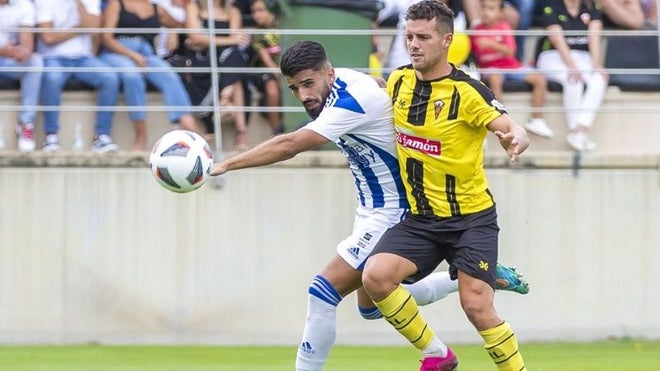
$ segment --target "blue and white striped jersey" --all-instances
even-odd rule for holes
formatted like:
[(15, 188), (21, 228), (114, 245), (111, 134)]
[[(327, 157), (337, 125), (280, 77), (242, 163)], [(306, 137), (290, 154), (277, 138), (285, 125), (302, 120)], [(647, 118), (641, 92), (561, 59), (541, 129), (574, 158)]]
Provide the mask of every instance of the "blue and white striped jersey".
[(364, 207), (379, 208), (408, 208), (396, 153), (391, 101), (384, 89), (380, 88), (373, 78), (361, 72), (344, 68), (336, 68), (334, 85), (322, 111), (317, 119), (302, 128), (314, 131), (335, 143), (346, 157), (355, 180), (359, 201)]

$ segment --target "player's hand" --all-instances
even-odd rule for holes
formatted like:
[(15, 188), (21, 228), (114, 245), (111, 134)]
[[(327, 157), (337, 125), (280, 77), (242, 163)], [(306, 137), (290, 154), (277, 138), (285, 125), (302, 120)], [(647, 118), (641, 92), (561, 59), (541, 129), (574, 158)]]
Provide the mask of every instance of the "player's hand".
[(218, 163), (214, 163), (212, 167), (210, 172), (210, 176), (218, 176), (223, 174), (227, 172), (227, 168), (225, 164), (222, 162), (216, 162)]
[(519, 153), (519, 141), (517, 137), (513, 133), (509, 132), (510, 133), (504, 133), (500, 131), (495, 131), (494, 133), (497, 137), (501, 145), (505, 150), (510, 159), (511, 162), (514, 162), (516, 160)]

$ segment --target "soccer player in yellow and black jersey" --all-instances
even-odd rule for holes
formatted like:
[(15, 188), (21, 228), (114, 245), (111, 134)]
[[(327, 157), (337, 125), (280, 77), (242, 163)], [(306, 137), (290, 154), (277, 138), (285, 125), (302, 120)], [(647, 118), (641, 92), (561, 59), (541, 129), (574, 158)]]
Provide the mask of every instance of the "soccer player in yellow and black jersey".
[(406, 41), (412, 64), (393, 71), (388, 80), (387, 89), (392, 99), (400, 168), (411, 210), (404, 220), (386, 232), (368, 259), (362, 276), (364, 288), (390, 324), (425, 355), (420, 371), (451, 371), (458, 368), (458, 360), (453, 353), (433, 332), (419, 313), (416, 302), (400, 283), (416, 281), (428, 275), (445, 259), (449, 264), (451, 277), (458, 280), (461, 305), (468, 318), (484, 340), (486, 350), (500, 371), (520, 371), (526, 369), (515, 335), (509, 325), (498, 316), (493, 305), (494, 274), (498, 255), (498, 227), (495, 203), (489, 190), (483, 167), (483, 141), (488, 131), (494, 133), (512, 161), (530, 145), (524, 129), (512, 120), (490, 90), (447, 62), (447, 52), (453, 38), (453, 12), (437, 0), (423, 0), (410, 6), (406, 14)]

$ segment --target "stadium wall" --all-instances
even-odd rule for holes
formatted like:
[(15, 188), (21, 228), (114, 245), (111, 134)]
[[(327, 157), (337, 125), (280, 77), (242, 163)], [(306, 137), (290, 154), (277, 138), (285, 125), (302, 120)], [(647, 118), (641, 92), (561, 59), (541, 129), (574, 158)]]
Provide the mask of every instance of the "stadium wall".
[[(295, 347), (302, 332), (308, 283), (334, 253), (335, 245), (349, 233), (356, 201), (351, 179), (341, 156), (333, 150), (302, 155), (282, 165), (234, 172), (225, 176), (222, 189), (209, 184), (194, 194), (177, 195), (160, 188), (145, 167), (144, 155), (123, 153), (108, 157), (80, 154), (1, 156), (0, 170), (0, 342), (16, 344), (102, 343), (107, 344), (277, 344)], [(583, 155), (579, 171), (571, 167), (575, 159), (568, 153), (545, 156), (529, 154), (512, 168), (498, 152), (487, 157), (491, 187), (499, 204), (501, 231), (501, 262), (518, 266), (532, 285), (527, 296), (506, 292), (496, 294), (497, 311), (514, 326), (522, 342), (560, 340), (581, 341), (625, 337), (657, 339), (660, 333), (660, 272), (655, 265), (660, 259), (660, 156)], [(365, 321), (358, 315), (354, 298), (349, 296), (339, 309), (338, 343), (402, 345), (405, 341), (383, 321)], [(463, 314), (455, 293), (442, 301), (421, 309), (432, 325), (448, 343), (477, 343), (481, 342)]]

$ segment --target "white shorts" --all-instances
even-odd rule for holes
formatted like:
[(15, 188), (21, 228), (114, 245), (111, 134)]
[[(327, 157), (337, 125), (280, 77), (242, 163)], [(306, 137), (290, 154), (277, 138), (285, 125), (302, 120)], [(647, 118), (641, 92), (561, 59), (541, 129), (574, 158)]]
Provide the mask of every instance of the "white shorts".
[(352, 234), (338, 244), (337, 249), (337, 253), (341, 257), (352, 267), (358, 270), (362, 270), (367, 258), (385, 231), (403, 219), (408, 209), (390, 208), (368, 208), (360, 205), (356, 210), (353, 230)]

